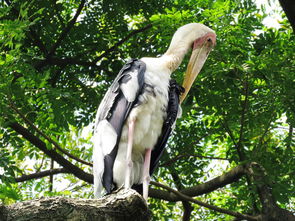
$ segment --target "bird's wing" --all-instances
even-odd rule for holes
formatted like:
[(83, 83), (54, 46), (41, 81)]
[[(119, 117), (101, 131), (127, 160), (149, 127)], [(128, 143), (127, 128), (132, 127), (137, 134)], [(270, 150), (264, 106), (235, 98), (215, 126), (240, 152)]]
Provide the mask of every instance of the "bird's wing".
[(97, 112), (94, 135), (93, 141), (94, 145), (93, 157), (95, 186), (94, 185), (95, 190), (103, 185), (108, 193), (110, 193), (113, 187), (113, 168), (114, 162), (118, 149), (118, 144), (120, 140), (122, 128), (133, 106), (136, 104), (138, 96), (142, 91), (144, 83), (144, 75), (146, 67), (144, 62), (134, 59), (126, 63), (121, 70), (111, 86), (108, 90), (99, 107)]
[(167, 116), (165, 121), (164, 122), (161, 134), (152, 152), (151, 157), (150, 171), (150, 175), (153, 175), (152, 174), (158, 165), (161, 156), (162, 156), (165, 146), (170, 135), (172, 131), (179, 112), (180, 111), (179, 102), (179, 98), (180, 94), (184, 92), (184, 88), (177, 84), (178, 83), (174, 80), (170, 80), (169, 91), (169, 100), (167, 108)]

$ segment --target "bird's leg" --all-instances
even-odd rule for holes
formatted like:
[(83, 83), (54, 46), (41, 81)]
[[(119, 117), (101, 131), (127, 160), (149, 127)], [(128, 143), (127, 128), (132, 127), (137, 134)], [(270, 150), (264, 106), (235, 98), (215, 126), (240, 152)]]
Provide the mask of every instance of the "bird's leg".
[(143, 168), (142, 183), (143, 181), (143, 197), (147, 202), (148, 194), (148, 188), (150, 180), (150, 176), (149, 172), (150, 168), (151, 150), (152, 151), (151, 149), (147, 149), (145, 153), (145, 158)]
[(131, 171), (133, 166), (132, 157), (132, 153), (133, 139), (134, 131), (135, 119), (132, 119), (128, 124), (128, 142), (127, 146), (126, 163), (127, 163), (126, 170), (125, 181), (124, 185), (125, 189), (130, 189), (130, 183)]

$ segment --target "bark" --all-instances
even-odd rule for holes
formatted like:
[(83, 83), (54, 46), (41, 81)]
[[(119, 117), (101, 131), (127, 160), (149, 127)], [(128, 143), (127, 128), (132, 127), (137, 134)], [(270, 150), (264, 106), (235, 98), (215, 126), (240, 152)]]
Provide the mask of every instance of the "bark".
[(49, 198), (44, 198), (28, 201), (18, 203), (8, 206), (0, 206), (0, 221), (56, 221), (60, 220), (75, 221), (97, 221), (101, 220), (108, 221), (140, 220), (141, 221), (150, 220), (151, 214), (144, 199), (134, 190), (126, 190), (122, 189), (112, 194), (100, 199), (75, 199), (59, 197)]
[(293, 0), (279, 0), (280, 3), (290, 23), (292, 27), (294, 32), (295, 32), (295, 1)]

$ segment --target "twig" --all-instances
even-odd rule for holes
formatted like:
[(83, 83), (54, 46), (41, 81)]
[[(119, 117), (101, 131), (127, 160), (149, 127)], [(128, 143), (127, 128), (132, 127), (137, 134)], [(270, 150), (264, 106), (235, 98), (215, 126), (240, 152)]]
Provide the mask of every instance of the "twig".
[(235, 138), (227, 123), (227, 122), (224, 117), (222, 123), (226, 131), (229, 135), (235, 147), (237, 148), (237, 144), (235, 140)]
[(40, 172), (40, 171), (43, 166), (43, 165), (45, 158), (45, 154), (42, 158), (40, 165), (36, 170), (36, 172)]
[(136, 30), (135, 30), (130, 33), (125, 37), (116, 43), (95, 59), (94, 59), (93, 63), (95, 64), (96, 63), (101, 59), (105, 57), (112, 52), (126, 41), (132, 37), (137, 34), (145, 31), (146, 30), (151, 28), (152, 26), (152, 24), (149, 24), (144, 27), (140, 29)]
[(245, 83), (244, 81), (244, 87), (245, 99), (243, 103), (242, 101), (242, 111), (240, 121), (240, 130), (238, 142), (236, 148), (237, 148), (237, 152), (241, 161), (242, 161), (246, 160), (242, 148), (242, 144), (244, 137), (244, 132), (245, 120), (247, 108), (248, 103), (249, 89), (248, 80), (247, 78)]
[(40, 69), (44, 66), (47, 65), (47, 62), (50, 61), (56, 50), (60, 45), (62, 41), (66, 38), (67, 35), (73, 27), (85, 4), (86, 0), (82, 0), (74, 16), (63, 30), (61, 34), (54, 44), (53, 44), (48, 53), (45, 54), (45, 59), (37, 63), (35, 66), (36, 69)]
[(18, 182), (22, 182), (33, 179), (37, 179), (45, 177), (51, 175), (62, 173), (69, 173), (69, 171), (67, 169), (63, 168), (55, 168), (57, 169), (52, 169), (44, 171), (31, 174), (27, 175), (23, 175), (20, 177), (15, 178), (15, 181)]
[(95, 62), (87, 61), (80, 60), (79, 58), (75, 57), (70, 57), (60, 58), (53, 56), (52, 57), (45, 59), (39, 62), (44, 66), (47, 65), (55, 65), (62, 66), (70, 64), (73, 65), (90, 66), (96, 67), (97, 66)]
[(62, 32), (58, 39), (57, 40), (51, 48), (47, 56), (47, 57), (51, 57), (55, 52), (57, 48), (61, 43), (72, 28), (76, 22), (76, 21), (82, 10), (85, 4), (86, 0), (82, 0), (74, 16)]
[(44, 55), (45, 57), (48, 52), (47, 48), (46, 47), (40, 39), (40, 38), (36, 33), (32, 27), (29, 27), (29, 34), (31, 37), (32, 38), (28, 37), (31, 39), (32, 39), (34, 45), (35, 44), (37, 46)]

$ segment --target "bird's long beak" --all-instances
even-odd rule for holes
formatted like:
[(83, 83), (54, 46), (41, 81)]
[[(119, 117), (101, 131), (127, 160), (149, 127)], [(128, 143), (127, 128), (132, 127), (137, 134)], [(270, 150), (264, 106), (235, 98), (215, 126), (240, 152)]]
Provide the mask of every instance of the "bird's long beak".
[(199, 39), (194, 42), (193, 50), (190, 58), (184, 78), (183, 85), (182, 85), (186, 91), (181, 95), (180, 99), (180, 103), (182, 103), (186, 97), (192, 85), (203, 66), (210, 52), (215, 45), (216, 38), (216, 34), (211, 34), (211, 35), (204, 39)]

